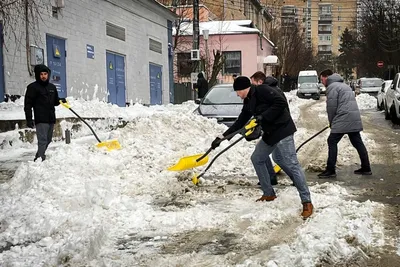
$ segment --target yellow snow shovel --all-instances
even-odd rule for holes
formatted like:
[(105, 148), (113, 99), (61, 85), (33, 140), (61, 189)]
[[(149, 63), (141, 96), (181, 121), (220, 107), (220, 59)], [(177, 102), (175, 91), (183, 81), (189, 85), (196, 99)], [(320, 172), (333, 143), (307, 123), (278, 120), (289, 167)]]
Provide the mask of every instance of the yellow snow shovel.
[[(178, 162), (178, 163), (168, 168), (169, 171), (181, 171), (190, 169), (204, 165), (208, 162), (209, 159), (208, 154), (213, 150), (212, 146), (211, 148), (209, 148), (205, 154), (198, 154), (181, 158)], [(226, 136), (221, 140), (224, 140), (229, 139), (240, 132), (244, 132), (245, 135), (248, 135), (252, 133), (257, 125), (254, 118), (245, 126), (241, 129), (230, 134)]]
[(96, 146), (99, 148), (105, 147), (109, 151), (119, 149), (122, 147), (118, 141), (119, 140), (113, 140), (101, 141), (96, 134), (90, 125), (81, 117), (72, 109), (68, 102), (65, 102), (65, 103), (60, 100), (60, 104), (71, 111), (72, 112), (83, 122), (87, 125), (99, 143)]

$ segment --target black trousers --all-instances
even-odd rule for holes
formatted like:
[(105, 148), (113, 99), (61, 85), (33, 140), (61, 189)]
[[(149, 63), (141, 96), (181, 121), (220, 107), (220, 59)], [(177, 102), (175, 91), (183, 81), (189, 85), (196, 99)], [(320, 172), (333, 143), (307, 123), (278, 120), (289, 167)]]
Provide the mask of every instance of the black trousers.
[(338, 149), (337, 145), (344, 135), (347, 134), (349, 138), (351, 143), (358, 153), (361, 161), (361, 167), (366, 170), (370, 170), (370, 164), (367, 150), (361, 138), (360, 132), (352, 132), (350, 133), (330, 133), (327, 141), (329, 150), (328, 155), (327, 166), (327, 170), (334, 171), (336, 166), (337, 159)]

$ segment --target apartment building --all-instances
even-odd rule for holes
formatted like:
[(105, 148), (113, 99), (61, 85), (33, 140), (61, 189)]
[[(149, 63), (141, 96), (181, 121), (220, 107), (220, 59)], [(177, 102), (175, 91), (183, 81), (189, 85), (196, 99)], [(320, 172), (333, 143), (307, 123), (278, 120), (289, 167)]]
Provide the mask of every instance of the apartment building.
[(357, 12), (357, 0), (334, 1), (330, 0), (263, 0), (262, 4), (268, 7), (272, 14), (279, 19), (282, 27), (291, 27), (296, 25), (300, 27), (304, 34), (306, 44), (313, 48), (314, 53), (324, 59), (328, 59), (333, 55), (338, 55), (341, 41), (341, 36), (346, 27), (350, 29), (356, 28)]
[[(273, 19), (271, 15), (267, 10), (260, 0), (199, 0), (200, 14), (200, 21), (203, 22), (207, 21), (206, 17), (202, 14), (210, 14), (209, 20), (229, 21), (232, 20), (251, 20), (256, 28), (259, 29), (262, 34), (267, 35), (268, 23)], [(189, 11), (192, 10), (190, 5), (193, 5), (193, 0), (156, 0), (166, 6), (172, 7), (174, 5), (179, 7), (186, 6), (188, 9), (184, 12), (188, 14), (188, 18), (193, 18)]]

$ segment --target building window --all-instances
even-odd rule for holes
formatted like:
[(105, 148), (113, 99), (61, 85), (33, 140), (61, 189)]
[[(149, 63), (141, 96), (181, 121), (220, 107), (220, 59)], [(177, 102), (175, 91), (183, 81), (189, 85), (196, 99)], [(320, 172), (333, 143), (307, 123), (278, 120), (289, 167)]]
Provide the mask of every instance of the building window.
[(162, 54), (162, 43), (155, 40), (151, 38), (149, 38), (149, 50)]
[(177, 63), (178, 75), (182, 77), (188, 77), (191, 75), (192, 69), (192, 62), (190, 53), (177, 53)]
[(240, 75), (241, 73), (241, 51), (225, 51), (227, 52), (223, 52), (224, 60), (223, 73), (226, 74), (235, 74)]
[(338, 26), (338, 31), (341, 31), (341, 26)]
[(320, 6), (319, 13), (322, 14), (331, 14), (331, 5), (322, 5), (324, 6)]
[(338, 21), (341, 21), (341, 16), (338, 16)]
[(109, 22), (106, 22), (106, 35), (120, 40), (123, 41), (125, 41), (125, 28), (118, 26)]

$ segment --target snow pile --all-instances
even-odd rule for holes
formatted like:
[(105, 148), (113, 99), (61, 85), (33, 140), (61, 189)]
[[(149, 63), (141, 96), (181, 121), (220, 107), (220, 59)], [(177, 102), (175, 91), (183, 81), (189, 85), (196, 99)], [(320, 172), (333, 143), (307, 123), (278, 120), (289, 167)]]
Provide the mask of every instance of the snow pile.
[[(354, 240), (355, 244), (380, 246), (382, 242), (382, 224), (371, 216), (381, 206), (371, 202), (360, 203), (349, 200), (347, 192), (339, 186), (331, 184), (318, 185), (310, 188), (316, 209), (314, 217), (305, 224), (299, 217), (301, 205), (296, 188), (290, 187), (277, 189), (278, 199), (271, 203), (255, 203), (261, 192), (256, 188), (240, 188), (225, 192), (221, 188), (194, 187), (190, 181), (192, 172), (167, 172), (167, 168), (184, 156), (204, 153), (217, 135), (226, 130), (225, 126), (192, 113), (193, 103), (181, 105), (149, 108), (142, 106), (131, 107), (136, 117), (124, 127), (110, 132), (102, 132), (104, 139), (117, 138), (123, 149), (109, 152), (94, 147), (95, 139), (73, 140), (69, 145), (59, 143), (57, 149), (50, 151), (47, 161), (22, 163), (13, 179), (0, 186), (0, 247), (3, 251), (0, 255), (0, 261), (5, 265), (25, 266), (56, 265), (67, 264), (71, 266), (134, 266), (195, 265), (196, 262), (211, 266), (222, 266), (252, 262), (253, 266), (263, 266), (267, 263), (275, 262), (282, 266), (313, 266), (332, 254), (334, 263), (356, 254), (355, 246), (345, 240)], [(249, 159), (255, 144), (242, 141), (218, 159), (212, 167), (209, 174), (218, 174), (226, 177), (255, 174)], [(232, 242), (239, 242), (222, 253), (212, 254), (213, 244), (205, 245), (201, 238), (211, 232), (214, 241), (221, 235), (221, 241), (215, 245), (215, 250)], [(212, 155), (217, 153), (231, 142), (225, 141)], [(198, 233), (200, 240), (189, 238), (191, 233)], [(197, 241), (200, 249), (190, 249)], [(128, 114), (122, 109), (120, 115)], [(260, 254), (254, 254), (255, 248)]]
[(357, 103), (360, 110), (371, 109), (376, 108), (377, 104), (377, 100), (375, 97), (365, 93), (364, 94), (360, 94), (356, 96)]

